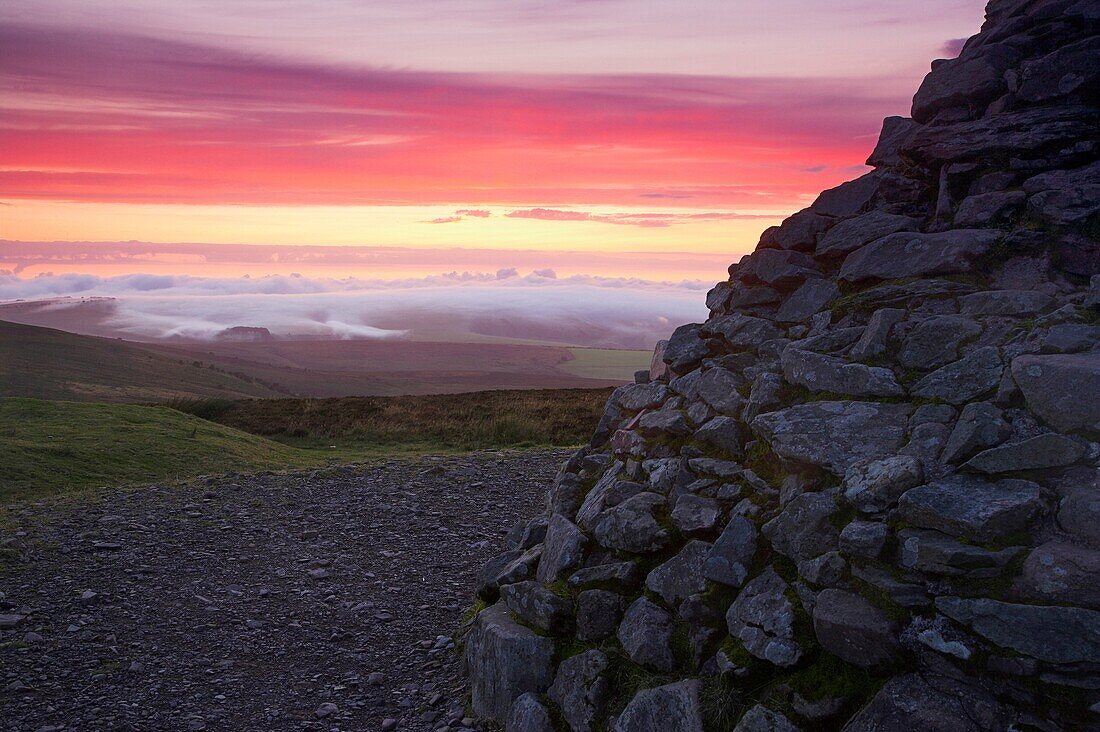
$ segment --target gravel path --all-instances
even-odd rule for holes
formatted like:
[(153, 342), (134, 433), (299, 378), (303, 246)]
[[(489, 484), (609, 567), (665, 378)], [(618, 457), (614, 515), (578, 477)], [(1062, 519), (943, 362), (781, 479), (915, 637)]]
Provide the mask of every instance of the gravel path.
[(541, 506), (550, 480), (568, 452), (538, 451), (399, 461), (282, 475), (227, 476), (174, 487), (149, 487), (78, 501), (10, 506), (4, 511), (18, 528), (2, 538), (20, 557), (0, 578), (0, 730), (428, 730), (462, 726), (464, 695), (452, 639), (469, 604), (480, 563), (503, 548), (503, 531)]

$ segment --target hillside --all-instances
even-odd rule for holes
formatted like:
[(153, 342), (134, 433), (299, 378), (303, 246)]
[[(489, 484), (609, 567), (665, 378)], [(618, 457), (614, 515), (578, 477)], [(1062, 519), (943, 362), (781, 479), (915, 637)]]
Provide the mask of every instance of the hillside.
[(0, 396), (107, 402), (153, 402), (182, 397), (201, 397), (236, 398), (281, 396), (281, 392), (250, 377), (211, 367), (183, 354), (172, 356), (156, 353), (129, 342), (73, 334), (57, 330), (0, 321)]
[(69, 490), (176, 479), (225, 472), (246, 472), (323, 464), (325, 455), (299, 450), (163, 407), (44, 401), (10, 398), (0, 400), (0, 501), (61, 493)]
[(957, 58), (936, 61), (913, 99), (911, 118), (888, 117), (864, 176), (821, 193), (811, 205), (770, 229), (707, 295), (708, 319), (680, 326), (657, 348), (654, 368), (636, 383), (616, 390), (591, 439), (556, 475), (545, 513), (512, 529), (508, 549), (486, 563), (477, 589), (482, 602), (464, 646), (474, 712), (509, 729), (695, 732), (938, 730), (944, 732), (1100, 730), (1100, 298), (1100, 5), (1078, 0), (992, 0), (981, 32), (966, 42)]

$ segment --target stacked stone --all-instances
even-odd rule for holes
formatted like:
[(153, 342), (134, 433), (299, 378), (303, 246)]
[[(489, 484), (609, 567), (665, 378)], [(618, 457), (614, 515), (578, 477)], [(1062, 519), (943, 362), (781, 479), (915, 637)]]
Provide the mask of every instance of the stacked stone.
[(512, 530), (508, 551), (485, 566), (479, 595), (490, 605), (472, 623), (465, 650), (475, 712), (516, 732), (558, 729), (675, 732), (708, 729), (993, 730), (1026, 727), (1047, 730), (1100, 728), (1100, 242), (1100, 33), (1100, 4), (1092, 0), (993, 0), (984, 26), (956, 59), (936, 62), (914, 98), (912, 118), (887, 118), (867, 175), (830, 190), (774, 229), (708, 294), (709, 320), (681, 327), (658, 348), (651, 371), (614, 393), (592, 440), (558, 474), (546, 514)]

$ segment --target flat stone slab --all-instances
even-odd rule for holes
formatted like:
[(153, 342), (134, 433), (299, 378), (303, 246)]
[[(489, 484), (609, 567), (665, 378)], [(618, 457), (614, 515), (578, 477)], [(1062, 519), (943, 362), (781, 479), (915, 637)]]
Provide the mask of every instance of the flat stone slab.
[(1100, 432), (1100, 352), (1079, 354), (1033, 355), (1019, 356), (1012, 361), (1011, 370), (1013, 378), (1023, 393), (1029, 408), (1047, 424), (1061, 432), (1080, 431)]
[(989, 541), (1024, 528), (1038, 513), (1043, 506), (1040, 487), (1031, 481), (1010, 479), (996, 481), (965, 475), (954, 475), (908, 490), (899, 501), (899, 514), (906, 521), (915, 526), (931, 529), (981, 542)]

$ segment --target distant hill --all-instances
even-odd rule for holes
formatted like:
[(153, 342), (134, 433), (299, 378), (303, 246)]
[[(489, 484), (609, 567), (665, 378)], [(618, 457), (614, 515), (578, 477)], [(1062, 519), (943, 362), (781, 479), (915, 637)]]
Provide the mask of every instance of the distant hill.
[(191, 397), (235, 399), (239, 398), (285, 396), (286, 392), (277, 386), (266, 384), (249, 376), (210, 366), (184, 354), (173, 356), (153, 352), (138, 345), (124, 341), (72, 334), (63, 331), (0, 321), (0, 396), (107, 402), (149, 402)]

